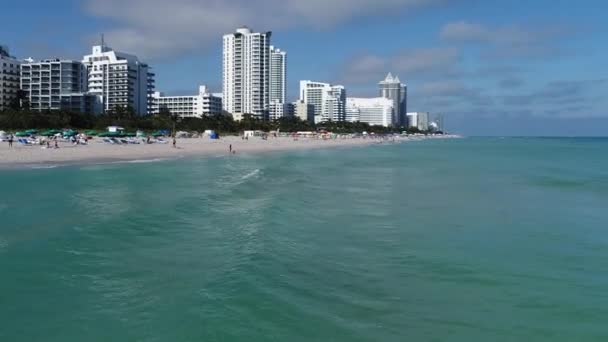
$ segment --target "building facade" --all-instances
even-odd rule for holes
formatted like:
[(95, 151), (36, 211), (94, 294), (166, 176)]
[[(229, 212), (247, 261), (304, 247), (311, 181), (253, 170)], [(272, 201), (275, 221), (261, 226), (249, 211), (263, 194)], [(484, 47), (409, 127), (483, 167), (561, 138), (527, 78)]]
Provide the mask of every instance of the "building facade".
[(314, 123), (314, 107), (312, 104), (308, 104), (302, 100), (298, 100), (298, 101), (292, 103), (293, 113), (293, 115), (297, 117), (301, 120), (303, 121), (307, 121), (311, 123)]
[(192, 96), (164, 96), (164, 94), (160, 92), (155, 92), (153, 95), (153, 99), (152, 114), (159, 114), (163, 109), (184, 118), (191, 117), (200, 118), (204, 116), (217, 116), (222, 114), (222, 99), (209, 92), (207, 87), (202, 84), (199, 88), (199, 94)]
[(24, 101), (27, 101), (31, 110), (39, 111), (50, 110), (63, 110), (87, 113), (94, 113), (99, 112), (99, 108), (95, 105), (96, 101), (95, 96), (87, 94), (87, 70), (81, 62), (71, 60), (49, 59), (38, 61), (27, 59), (21, 65), (21, 89), (25, 97)]
[(411, 113), (407, 113), (408, 125), (409, 128), (416, 128), (420, 130), (421, 131), (429, 131), (430, 115), (428, 112), (409, 112)]
[(346, 91), (344, 87), (340, 85), (333, 85), (326, 83), (307, 81), (300, 81), (300, 101), (313, 106), (314, 110), (314, 122), (340, 121), (344, 121), (346, 117)]
[(249, 28), (239, 28), (235, 33), (223, 35), (223, 109), (232, 114), (235, 120), (240, 120), (244, 114), (250, 114), (261, 119), (265, 119), (268, 113), (270, 98), (270, 46), (271, 32), (261, 33), (252, 32)]
[(390, 72), (383, 81), (379, 82), (380, 96), (389, 99), (393, 101), (394, 114), (393, 121), (393, 125), (400, 126), (407, 126), (407, 86), (401, 83), (398, 77), (393, 77)]
[(0, 111), (8, 109), (12, 104), (16, 104), (16, 100), (17, 102), (20, 88), (20, 61), (10, 55), (8, 47), (0, 45)]
[(270, 102), (269, 109), (269, 119), (272, 120), (277, 120), (284, 117), (290, 117), (292, 114), (291, 108), (290, 104), (283, 103), (278, 100), (274, 100)]
[(282, 103), (286, 103), (286, 67), (287, 59), (286, 52), (276, 48), (274, 46), (270, 46), (270, 67), (269, 100), (270, 102), (275, 101)]
[(83, 61), (88, 73), (88, 91), (92, 94), (97, 96), (103, 107), (104, 112), (113, 111), (116, 107), (131, 108), (139, 115), (151, 114), (153, 102), (154, 85), (154, 76), (148, 64), (141, 62), (136, 56), (115, 51), (103, 44), (92, 47), (92, 54), (84, 56)]
[(380, 97), (376, 98), (347, 98), (346, 103), (346, 120), (352, 122), (359, 122), (366, 123), (370, 125), (375, 125), (388, 127), (393, 125), (394, 107), (393, 101), (390, 99)]

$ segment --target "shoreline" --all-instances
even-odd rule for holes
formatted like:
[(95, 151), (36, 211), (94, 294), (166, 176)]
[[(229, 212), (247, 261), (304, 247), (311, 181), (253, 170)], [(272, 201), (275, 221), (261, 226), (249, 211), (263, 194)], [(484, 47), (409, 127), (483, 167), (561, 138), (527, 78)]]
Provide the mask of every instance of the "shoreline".
[(81, 145), (75, 146), (67, 142), (61, 143), (59, 149), (47, 149), (40, 146), (21, 146), (14, 143), (13, 148), (9, 148), (7, 143), (0, 144), (0, 170), (21, 169), (40, 169), (84, 165), (124, 164), (133, 163), (145, 163), (195, 157), (209, 158), (230, 156), (229, 148), (231, 144), (237, 156), (277, 152), (299, 151), (399, 144), (408, 142), (441, 139), (453, 139), (462, 137), (455, 135), (445, 135), (443, 136), (396, 137), (395, 139), (365, 138), (354, 138), (326, 140), (302, 138), (297, 140), (281, 137), (264, 140), (257, 138), (243, 140), (237, 136), (227, 136), (219, 140), (211, 140), (203, 138), (193, 138), (177, 139), (177, 148), (173, 148), (170, 144), (111, 145), (103, 142), (98, 139), (94, 139), (87, 145)]

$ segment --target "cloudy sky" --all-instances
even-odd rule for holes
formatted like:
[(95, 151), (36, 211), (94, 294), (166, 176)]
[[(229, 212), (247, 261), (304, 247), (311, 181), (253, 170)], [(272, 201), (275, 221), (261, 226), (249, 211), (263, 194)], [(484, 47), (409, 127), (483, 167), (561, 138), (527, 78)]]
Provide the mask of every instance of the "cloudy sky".
[(198, 84), (207, 84), (215, 91), (221, 91), (221, 36), (244, 24), (258, 31), (273, 31), (272, 43), (288, 52), (288, 93), (291, 100), (297, 97), (299, 80), (308, 79), (346, 85), (349, 96), (377, 96), (377, 84), (390, 70), (409, 86), (409, 111), (444, 112), (448, 129), (466, 134), (491, 135), (608, 135), (608, 22), (605, 18), (608, 8), (608, 2), (596, 0), (332, 0), (36, 0), (7, 3), (0, 12), (0, 44), (9, 45), (11, 52), (19, 58), (82, 57), (104, 32), (107, 44), (115, 49), (136, 54), (155, 68), (158, 90), (174, 94), (195, 93)]

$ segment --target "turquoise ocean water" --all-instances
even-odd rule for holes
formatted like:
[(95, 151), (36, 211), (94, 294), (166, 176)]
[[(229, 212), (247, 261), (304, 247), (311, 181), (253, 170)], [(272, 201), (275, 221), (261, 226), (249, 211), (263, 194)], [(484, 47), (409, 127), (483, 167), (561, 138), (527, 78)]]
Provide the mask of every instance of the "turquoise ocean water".
[(150, 163), (73, 166), (50, 169), (0, 170), (0, 341), (608, 341), (608, 139), (469, 138), (460, 140), (430, 141), (387, 146)]

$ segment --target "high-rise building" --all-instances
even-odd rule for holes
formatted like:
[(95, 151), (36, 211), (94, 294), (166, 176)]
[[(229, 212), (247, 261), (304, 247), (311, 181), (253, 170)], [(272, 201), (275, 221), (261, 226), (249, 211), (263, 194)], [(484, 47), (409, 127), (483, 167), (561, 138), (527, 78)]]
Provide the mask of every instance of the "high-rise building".
[(152, 110), (154, 86), (154, 76), (148, 64), (141, 62), (136, 56), (112, 50), (103, 43), (92, 48), (92, 54), (84, 56), (83, 61), (88, 73), (88, 91), (92, 94), (98, 96), (103, 106), (103, 111), (112, 111), (117, 107), (132, 108), (136, 114), (143, 115), (150, 114)]
[(275, 48), (274, 46), (270, 46), (270, 78), (269, 91), (270, 95), (269, 102), (276, 101), (282, 103), (286, 103), (286, 65), (287, 59), (286, 52)]
[(388, 127), (393, 125), (393, 115), (394, 109), (392, 100), (381, 97), (376, 98), (347, 98), (346, 103), (346, 121), (367, 123), (373, 125)]
[(315, 122), (338, 121), (344, 121), (346, 115), (345, 111), (346, 99), (346, 92), (344, 87), (340, 85), (332, 85), (327, 83), (323, 83), (310, 81), (300, 81), (300, 100), (307, 104), (314, 105), (314, 112)]
[(10, 56), (8, 48), (5, 46), (0, 45), (0, 111), (8, 109), (10, 105), (17, 102), (20, 86), (20, 62), (14, 57)]
[(232, 114), (235, 120), (240, 120), (244, 114), (250, 114), (258, 118), (265, 119), (268, 113), (270, 97), (270, 69), (270, 46), (271, 32), (261, 33), (252, 32), (248, 27), (238, 28), (235, 33), (223, 35), (223, 109)]
[(21, 89), (24, 93), (25, 99), (29, 104), (30, 109), (38, 111), (49, 110), (63, 110), (88, 113), (94, 114), (100, 111), (99, 106), (96, 106), (96, 97), (86, 93), (87, 89), (87, 72), (85, 67), (80, 61), (53, 59), (48, 59), (39, 61), (35, 61), (31, 58), (24, 61), (21, 65)]
[(155, 92), (153, 95), (153, 101), (152, 114), (159, 114), (163, 109), (168, 110), (173, 114), (175, 114), (181, 117), (195, 117), (200, 118), (204, 116), (217, 116), (222, 114), (222, 99), (210, 93), (205, 85), (201, 85), (199, 88), (199, 94), (192, 96), (164, 96), (164, 94), (160, 92)]
[(383, 81), (379, 82), (380, 96), (386, 98), (391, 99), (393, 103), (394, 112), (393, 125), (400, 126), (407, 126), (407, 86), (401, 83), (398, 77), (393, 77), (390, 72)]
[(311, 123), (314, 123), (314, 105), (310, 104), (307, 103), (302, 100), (298, 100), (298, 101), (292, 103), (293, 113), (294, 111), (294, 116), (295, 116), (299, 118), (303, 121), (307, 121)]

